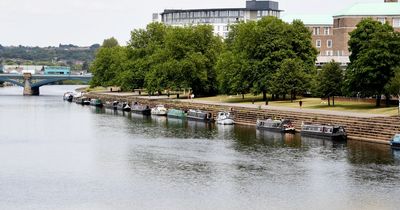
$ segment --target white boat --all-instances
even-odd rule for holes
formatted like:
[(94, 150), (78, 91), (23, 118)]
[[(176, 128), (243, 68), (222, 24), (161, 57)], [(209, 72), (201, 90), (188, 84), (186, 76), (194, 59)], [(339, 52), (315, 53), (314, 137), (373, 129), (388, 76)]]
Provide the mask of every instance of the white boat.
[(231, 125), (235, 124), (235, 121), (234, 121), (232, 116), (231, 113), (227, 112), (219, 112), (217, 116), (217, 124), (226, 125)]
[(151, 115), (160, 116), (166, 116), (168, 111), (164, 106), (165, 105), (157, 105), (157, 106), (151, 109)]

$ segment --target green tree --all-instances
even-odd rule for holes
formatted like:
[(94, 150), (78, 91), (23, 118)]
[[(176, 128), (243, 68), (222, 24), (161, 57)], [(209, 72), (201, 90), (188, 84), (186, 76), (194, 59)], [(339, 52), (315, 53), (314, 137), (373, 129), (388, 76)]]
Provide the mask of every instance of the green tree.
[(117, 40), (118, 39), (116, 39), (113, 37), (106, 39), (103, 41), (102, 47), (105, 48), (111, 48), (119, 46), (119, 44)]
[(315, 86), (314, 91), (315, 89), (315, 94), (321, 97), (328, 97), (328, 105), (331, 106), (330, 100), (331, 96), (333, 100), (333, 106), (335, 106), (335, 96), (342, 95), (343, 81), (344, 76), (343, 71), (340, 67), (339, 63), (336, 62), (332, 60), (330, 63), (325, 64), (315, 78)]
[(272, 91), (279, 94), (284, 95), (290, 94), (292, 103), (296, 96), (298, 94), (304, 93), (309, 87), (309, 82), (310, 78), (306, 71), (304, 63), (299, 59), (285, 59), (278, 70), (273, 76)]
[[(127, 50), (128, 60), (127, 67), (121, 76), (120, 80), (124, 89), (130, 89), (141, 88), (145, 87), (145, 79), (147, 74), (151, 74), (149, 72), (151, 68), (161, 62), (160, 55), (155, 55), (164, 47), (164, 39), (166, 32), (167, 28), (164, 24), (160, 23), (151, 23), (144, 29), (138, 29), (131, 32), (131, 38), (128, 43)], [(152, 83), (149, 83), (148, 87), (153, 87)], [(153, 91), (154, 87), (150, 89)], [(149, 78), (151, 76), (147, 76)]]
[(217, 73), (217, 78), (219, 86), (219, 90), (223, 93), (230, 94), (241, 94), (244, 99), (244, 94), (248, 93), (250, 90), (251, 73), (251, 69), (248, 61), (243, 55), (239, 54), (234, 54), (230, 51), (227, 51), (220, 56), (216, 65)]
[(385, 91), (385, 87), (394, 75), (394, 69), (398, 67), (400, 63), (400, 34), (394, 31), (393, 27), (387, 24), (383, 24), (378, 21), (370, 19), (364, 19), (359, 23), (354, 31), (350, 33), (349, 49), (351, 53), (350, 60), (351, 62), (346, 73), (346, 90), (351, 93), (359, 92), (366, 96), (370, 96), (375, 95), (377, 99), (376, 102), (376, 106), (379, 107), (381, 103), (381, 96)]
[(395, 71), (395, 75), (386, 86), (386, 90), (389, 94), (396, 95), (400, 98), (400, 68), (397, 68)]
[[(233, 26), (226, 42), (230, 51), (234, 54), (242, 54), (252, 68), (251, 75), (249, 80), (251, 91), (255, 94), (262, 93), (265, 101), (267, 92), (279, 94), (272, 91), (273, 76), (280, 67), (283, 61), (290, 58), (299, 59), (308, 72), (313, 72), (315, 62), (317, 53), (316, 49), (312, 47), (311, 34), (301, 21), (295, 21), (290, 25), (275, 17), (266, 17), (258, 21), (242, 22)], [(247, 68), (240, 68), (245, 70)]]
[(125, 68), (126, 68), (127, 58), (126, 48), (118, 46), (108, 48), (110, 47), (103, 47), (99, 49), (96, 55), (96, 58), (91, 65), (90, 69), (93, 75), (91, 82), (91, 86), (109, 86), (120, 85), (119, 77)]
[(146, 76), (145, 83), (147, 89), (155, 90), (191, 88), (194, 94), (203, 96), (208, 95), (213, 95), (217, 93), (215, 65), (220, 52), (222, 44), (221, 40), (213, 35), (212, 26), (200, 25), (199, 26), (179, 27), (167, 27), (163, 42), (151, 57), (149, 72)]

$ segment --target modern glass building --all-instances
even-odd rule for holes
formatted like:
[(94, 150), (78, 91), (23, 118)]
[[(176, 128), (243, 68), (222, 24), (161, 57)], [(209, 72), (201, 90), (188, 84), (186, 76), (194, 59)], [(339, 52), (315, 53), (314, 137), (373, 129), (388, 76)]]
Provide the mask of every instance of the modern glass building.
[[(194, 25), (203, 24), (208, 24), (214, 26), (214, 33), (223, 37), (226, 38), (229, 31), (229, 25), (234, 24), (240, 21), (258, 20), (266, 16), (271, 16), (280, 17), (279, 3), (274, 1), (256, 0), (246, 0), (246, 8), (227, 8), (205, 9), (189, 9), (185, 10), (177, 9), (166, 9), (161, 15), (161, 22), (167, 25), (176, 26)], [(154, 20), (158, 16), (153, 16)]]

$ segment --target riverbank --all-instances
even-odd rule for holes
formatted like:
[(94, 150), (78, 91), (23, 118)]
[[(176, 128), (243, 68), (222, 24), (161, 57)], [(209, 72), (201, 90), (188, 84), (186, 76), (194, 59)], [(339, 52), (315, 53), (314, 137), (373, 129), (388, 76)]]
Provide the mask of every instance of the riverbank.
[(233, 110), (237, 124), (250, 125), (255, 125), (258, 118), (271, 117), (289, 119), (293, 121), (297, 130), (300, 130), (302, 122), (308, 122), (326, 124), (339, 124), (345, 126), (349, 139), (353, 140), (377, 143), (382, 144), (388, 144), (393, 135), (400, 132), (400, 118), (383, 115), (334, 111), (318, 110), (298, 109), (285, 107), (245, 104), (209, 102), (198, 100), (176, 99), (170, 99), (167, 97), (159, 97), (139, 96), (131, 94), (113, 93), (95, 93), (91, 92), (86, 94), (87, 97), (94, 98), (99, 98), (104, 101), (127, 101), (132, 102), (134, 101), (152, 106), (163, 104), (168, 108), (189, 109), (199, 109), (211, 112), (215, 114), (219, 111), (224, 110)]

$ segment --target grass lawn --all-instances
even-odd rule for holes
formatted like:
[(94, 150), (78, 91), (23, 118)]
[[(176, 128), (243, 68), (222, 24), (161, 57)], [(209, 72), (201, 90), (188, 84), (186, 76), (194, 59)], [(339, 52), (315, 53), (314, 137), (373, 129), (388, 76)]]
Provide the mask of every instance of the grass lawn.
[[(363, 102), (347, 102), (335, 101), (335, 107), (329, 107), (325, 101), (323, 101), (319, 98), (303, 98), (303, 109), (319, 109), (324, 110), (343, 111), (354, 112), (375, 114), (394, 115), (398, 114), (398, 107), (388, 107), (376, 108), (374, 104), (367, 103)], [(254, 99), (255, 104), (262, 105), (266, 104), (262, 100), (262, 96), (245, 95), (244, 101), (241, 96), (231, 96), (222, 95), (218, 96), (205, 98), (198, 98), (194, 100), (210, 101), (214, 102), (233, 103), (252, 103)], [(288, 107), (295, 108), (299, 108), (299, 102), (300, 98), (292, 103), (289, 101), (270, 101), (269, 105), (273, 106)]]

